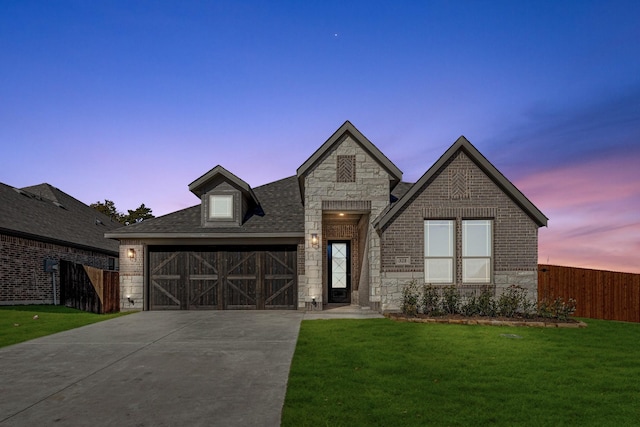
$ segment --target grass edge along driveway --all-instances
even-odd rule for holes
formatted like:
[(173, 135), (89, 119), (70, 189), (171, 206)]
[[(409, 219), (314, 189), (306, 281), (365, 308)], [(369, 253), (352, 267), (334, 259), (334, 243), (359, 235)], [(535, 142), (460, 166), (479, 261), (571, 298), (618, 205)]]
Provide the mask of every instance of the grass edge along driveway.
[(25, 305), (23, 306), (0, 306), (0, 348), (48, 335), (121, 316), (131, 312), (125, 312), (106, 314), (94, 314), (62, 306), (44, 305)]
[(640, 417), (640, 324), (584, 319), (589, 327), (580, 329), (472, 326), (394, 322), (388, 319), (369, 320), (303, 320), (292, 364), (282, 418), (282, 426), (414, 426), (521, 425), (544, 426), (580, 425), (605, 426), (635, 425)]

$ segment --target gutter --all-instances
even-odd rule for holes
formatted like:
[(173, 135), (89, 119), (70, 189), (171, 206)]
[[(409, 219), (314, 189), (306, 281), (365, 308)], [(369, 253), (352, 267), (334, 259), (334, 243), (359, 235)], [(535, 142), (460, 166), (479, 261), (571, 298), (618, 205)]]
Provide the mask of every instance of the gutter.
[(5, 234), (11, 236), (29, 239), (45, 243), (49, 243), (84, 250), (102, 253), (103, 254), (117, 258), (119, 257), (119, 252), (107, 249), (90, 246), (53, 238), (8, 229), (0, 228), (0, 234)]

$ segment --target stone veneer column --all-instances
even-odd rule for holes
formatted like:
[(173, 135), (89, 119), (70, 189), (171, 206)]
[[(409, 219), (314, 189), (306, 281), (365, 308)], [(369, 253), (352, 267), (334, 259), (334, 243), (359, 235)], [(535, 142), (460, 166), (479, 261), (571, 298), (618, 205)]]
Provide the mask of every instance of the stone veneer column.
[[(128, 310), (132, 309), (139, 310), (143, 309), (144, 297), (144, 257), (145, 245), (138, 241), (128, 240), (123, 240), (120, 244), (119, 254), (120, 260), (120, 272), (119, 270), (121, 310)], [(128, 253), (129, 249), (133, 249), (136, 255), (132, 258), (129, 258)], [(129, 297), (135, 304), (130, 304)]]
[[(310, 309), (314, 308), (312, 304), (314, 296), (317, 303), (316, 308), (322, 308), (322, 262), (323, 258), (322, 249), (322, 215), (321, 202), (318, 200), (308, 200), (308, 204), (305, 208), (305, 275), (306, 283), (300, 287), (300, 292), (298, 302), (299, 308), (305, 308)], [(313, 233), (318, 235), (318, 243), (314, 249), (311, 239)], [(315, 198), (312, 195), (311, 199)]]

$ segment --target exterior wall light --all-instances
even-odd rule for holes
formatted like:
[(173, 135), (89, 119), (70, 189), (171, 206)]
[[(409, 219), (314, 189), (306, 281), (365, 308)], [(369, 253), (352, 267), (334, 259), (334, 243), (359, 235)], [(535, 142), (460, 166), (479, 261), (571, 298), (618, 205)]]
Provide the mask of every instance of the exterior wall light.
[(129, 248), (127, 252), (127, 257), (130, 259), (134, 259), (136, 253), (134, 248)]
[(314, 233), (312, 234), (311, 235), (311, 243), (313, 248), (317, 248), (319, 247), (319, 243), (318, 234)]

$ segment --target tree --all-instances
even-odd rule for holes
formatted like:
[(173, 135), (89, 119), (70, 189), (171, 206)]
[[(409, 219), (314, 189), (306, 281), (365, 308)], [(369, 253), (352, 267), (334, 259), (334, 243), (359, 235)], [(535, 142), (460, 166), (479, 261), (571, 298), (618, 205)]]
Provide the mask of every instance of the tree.
[(113, 201), (106, 199), (105, 198), (104, 203), (99, 201), (89, 205), (93, 208), (107, 216), (116, 221), (122, 223), (123, 215), (119, 212), (117, 210)]
[(147, 219), (153, 218), (152, 210), (144, 205), (144, 203), (134, 210), (128, 210), (128, 214), (124, 214), (118, 211), (113, 201), (105, 199), (105, 202), (94, 202), (89, 206), (108, 216), (114, 220), (124, 225), (128, 225), (137, 223)]
[(152, 210), (144, 205), (144, 203), (134, 210), (128, 210), (128, 214), (123, 216), (123, 223), (126, 225), (137, 223), (147, 219), (153, 218)]

